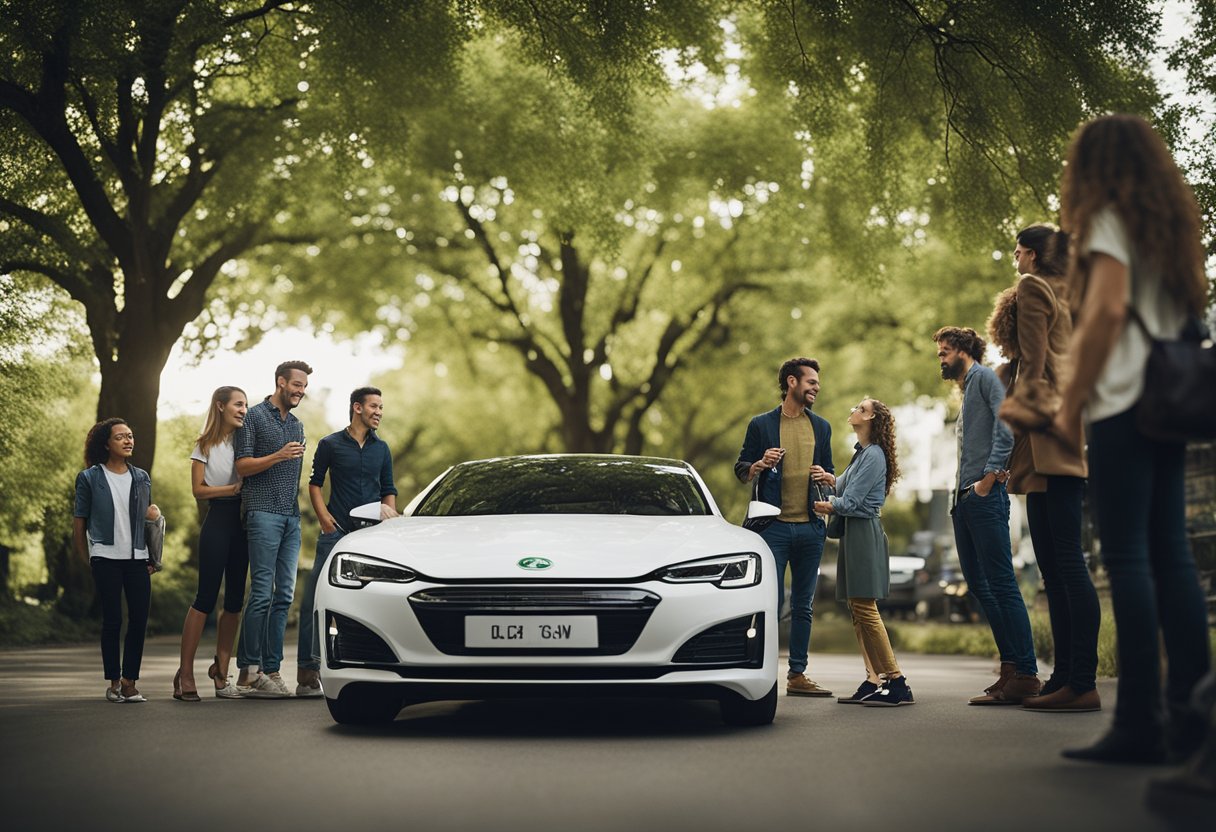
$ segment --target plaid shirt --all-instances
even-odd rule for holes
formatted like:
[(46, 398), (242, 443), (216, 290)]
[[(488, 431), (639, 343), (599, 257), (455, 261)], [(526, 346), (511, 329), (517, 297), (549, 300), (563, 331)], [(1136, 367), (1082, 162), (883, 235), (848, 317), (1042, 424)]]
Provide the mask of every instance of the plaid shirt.
[[(290, 441), (303, 442), (305, 437), (302, 423), (289, 411), (285, 420), (281, 418), (279, 409), (271, 403), (269, 395), (264, 401), (248, 410), (243, 426), (235, 432), (233, 442), (236, 459), (252, 457), (259, 458), (275, 453)], [(303, 463), (301, 457), (279, 462), (264, 471), (245, 478), (241, 489), (244, 511), (260, 511), (291, 516), (299, 516), (298, 492)]]

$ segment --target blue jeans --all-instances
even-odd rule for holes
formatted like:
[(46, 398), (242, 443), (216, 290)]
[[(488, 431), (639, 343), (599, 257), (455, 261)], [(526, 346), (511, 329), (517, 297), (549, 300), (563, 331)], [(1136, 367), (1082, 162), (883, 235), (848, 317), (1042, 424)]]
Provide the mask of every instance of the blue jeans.
[(246, 526), (250, 567), (250, 590), (237, 647), (238, 666), (258, 665), (265, 673), (277, 672), (281, 666), (287, 618), (293, 598), (301, 537), (299, 517), (260, 511), (249, 511), (246, 516)]
[(1003, 484), (997, 482), (987, 496), (980, 496), (972, 490), (965, 491), (959, 498), (952, 517), (959, 560), (970, 591), (975, 595), (988, 620), (1002, 662), (1014, 663), (1017, 673), (1036, 674), (1037, 670), (1031, 627), (1026, 606), (1018, 585), (1012, 562), (1009, 520), (1010, 514), (1009, 496)]
[(326, 563), (335, 545), (346, 533), (336, 526), (333, 532), (320, 534), (317, 541), (314, 561), (305, 594), (301, 599), (299, 633), (297, 656), (297, 667), (320, 671), (320, 654), (319, 633), (315, 626), (314, 614), (315, 594), (318, 581), (324, 578)]
[(779, 619), (784, 605), (784, 580), (787, 564), (791, 572), (791, 619), (789, 648), (790, 652), (789, 665), (791, 673), (804, 673), (807, 667), (813, 615), (813, 600), (825, 538), (825, 526), (821, 523), (788, 523), (774, 520), (761, 534), (774, 556), (776, 568)]
[(1210, 661), (1205, 601), (1186, 534), (1185, 507), (1185, 445), (1152, 441), (1136, 430), (1133, 410), (1091, 424), (1089, 448), (1090, 475), (1103, 562), (1109, 575), (1120, 669), (1114, 723), (1135, 730), (1159, 728), (1162, 719), (1159, 632), (1163, 635), (1169, 665), (1165, 696), (1170, 705), (1184, 706), (1198, 680), (1208, 672)]

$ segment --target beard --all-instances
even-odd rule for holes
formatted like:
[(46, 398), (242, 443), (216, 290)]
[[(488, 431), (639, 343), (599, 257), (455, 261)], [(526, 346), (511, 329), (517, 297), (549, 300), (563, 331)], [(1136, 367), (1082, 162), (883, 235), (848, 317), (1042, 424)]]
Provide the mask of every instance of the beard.
[(949, 363), (943, 363), (940, 365), (941, 371), (941, 377), (945, 380), (955, 380), (960, 377), (964, 363), (963, 359), (960, 357)]

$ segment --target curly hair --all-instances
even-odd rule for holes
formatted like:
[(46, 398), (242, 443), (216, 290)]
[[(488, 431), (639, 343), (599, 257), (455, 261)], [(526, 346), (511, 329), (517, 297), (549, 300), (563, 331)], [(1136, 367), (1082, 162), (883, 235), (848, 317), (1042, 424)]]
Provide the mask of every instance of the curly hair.
[(84, 446), (84, 467), (88, 468), (94, 465), (103, 464), (109, 460), (109, 454), (108, 443), (111, 437), (112, 429), (115, 425), (128, 425), (127, 421), (119, 417), (111, 417), (96, 423), (87, 434)]
[(983, 364), (986, 343), (974, 329), (948, 326), (939, 329), (933, 335), (934, 342), (947, 344), (951, 348), (968, 355), (977, 363)]
[(779, 388), (783, 398), (787, 394), (788, 388), (787, 378), (791, 376), (801, 379), (802, 368), (809, 368), (818, 373), (821, 369), (817, 360), (803, 357), (790, 358), (782, 364), (778, 373)]
[(1098, 117), (1080, 126), (1071, 140), (1061, 184), (1061, 222), (1075, 240), (1069, 270), (1081, 291), (1073, 291), (1078, 300), (1083, 294), (1091, 265), (1084, 254), (1095, 216), (1108, 206), (1118, 215), (1139, 258), (1157, 269), (1166, 292), (1185, 304), (1189, 312), (1202, 315), (1207, 291), (1199, 211), (1193, 192), (1184, 179), (1163, 140), (1142, 117), (1120, 114)]
[(1000, 292), (996, 297), (993, 311), (987, 322), (987, 333), (992, 344), (996, 346), (1007, 360), (1013, 360), (1020, 357), (1017, 333), (1017, 287), (1010, 287)]
[(897, 459), (895, 422), (889, 408), (879, 400), (869, 399), (874, 416), (871, 425), (870, 440), (881, 447), (886, 457), (886, 472), (885, 493), (890, 494), (893, 484), (900, 478), (901, 474)]

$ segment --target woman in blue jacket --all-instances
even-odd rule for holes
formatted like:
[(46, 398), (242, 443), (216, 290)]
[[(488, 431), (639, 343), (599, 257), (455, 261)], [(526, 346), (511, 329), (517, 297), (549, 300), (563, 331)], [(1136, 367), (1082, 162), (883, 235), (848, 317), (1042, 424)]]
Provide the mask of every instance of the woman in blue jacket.
[(839, 703), (873, 706), (914, 705), (913, 696), (895, 658), (885, 626), (877, 609), (876, 601), (887, 597), (889, 590), (889, 560), (887, 539), (880, 522), (881, 507), (900, 473), (896, 457), (894, 421), (889, 409), (879, 400), (866, 399), (852, 409), (848, 421), (858, 437), (855, 454), (849, 466), (837, 480), (837, 494), (815, 504), (815, 512), (839, 516), (833, 523), (841, 526), (837, 573), (837, 598), (847, 601), (868, 677), (851, 697), (839, 697)]
[[(128, 463), (135, 445), (132, 430), (122, 418), (110, 418), (95, 424), (85, 440), (84, 459), (86, 467), (76, 477), (73, 528), (74, 547), (78, 556), (89, 561), (101, 601), (103, 617), (101, 645), (105, 677), (109, 682), (105, 695), (110, 702), (145, 702), (145, 698), (137, 689), (150, 602), (150, 577), (155, 568), (149, 558), (145, 534), (145, 520), (157, 520), (160, 511), (151, 501), (151, 483), (148, 473)], [(128, 625), (124, 646), (120, 655), (119, 637), (122, 626), (122, 598), (126, 594)]]

